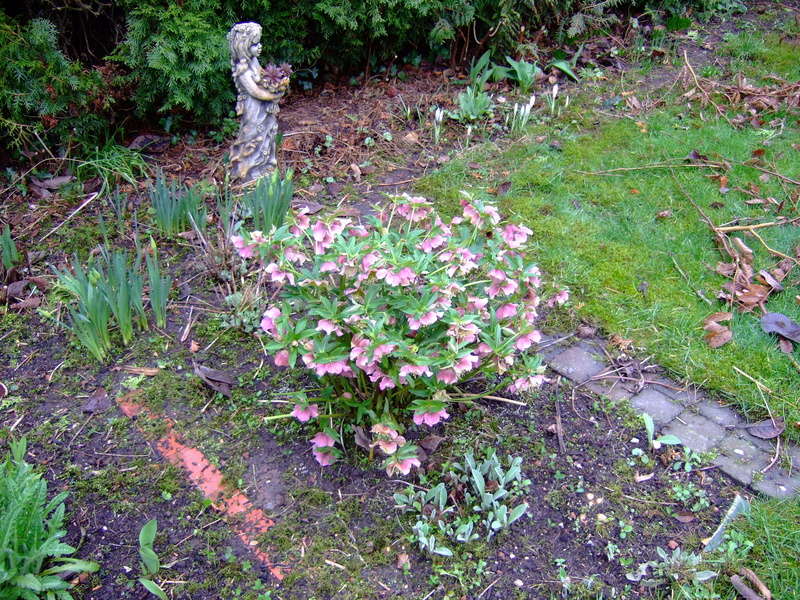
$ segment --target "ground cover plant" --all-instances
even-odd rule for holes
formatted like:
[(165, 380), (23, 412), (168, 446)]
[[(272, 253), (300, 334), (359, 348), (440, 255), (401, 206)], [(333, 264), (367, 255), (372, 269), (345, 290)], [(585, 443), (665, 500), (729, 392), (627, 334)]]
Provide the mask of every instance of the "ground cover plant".
[(3, 517), (0, 527), (0, 591), (3, 597), (12, 600), (20, 599), (73, 600), (69, 591), (72, 585), (60, 575), (64, 574), (97, 571), (98, 564), (70, 557), (77, 550), (61, 541), (66, 534), (64, 527), (66, 491), (48, 499), (47, 484), (25, 460), (27, 443), (24, 438), (10, 444), (10, 451), (0, 468), (0, 513)]
[[(185, 134), (165, 120), (166, 137), (145, 142), (148, 170), (175, 184), (174, 196), (195, 195), (168, 233), (147, 190), (159, 179), (102, 184), (42, 170), (53, 161), (8, 175), (1, 202), (0, 247), (12, 260), (0, 291), (0, 449), (25, 435), (28, 460), (55, 495), (68, 490), (62, 540), (99, 570), (64, 578), (75, 600), (112, 600), (164, 596), (175, 599), (414, 598), (708, 598), (735, 599), (734, 584), (764, 582), (776, 598), (797, 596), (797, 501), (764, 501), (719, 471), (714, 453), (697, 453), (632, 411), (619, 389), (577, 385), (537, 366), (580, 338), (579, 348), (607, 359), (617, 375), (661, 379), (650, 353), (676, 356), (670, 377), (691, 367), (697, 384), (707, 379), (695, 351), (709, 352), (719, 373), (745, 351), (749, 363), (735, 362), (754, 389), (750, 421), (773, 411), (763, 428), (779, 434), (774, 467), (796, 472), (790, 402), (774, 401), (793, 378), (785, 343), (760, 329), (759, 286), (772, 288), (763, 306), (791, 316), (798, 272), (782, 262), (793, 256), (792, 201), (795, 61), (790, 40), (755, 34), (766, 28), (792, 35), (790, 7), (760, 4), (736, 23), (661, 22), (656, 11), (556, 56), (584, 80), (576, 87), (555, 64), (534, 73), (530, 96), (508, 77), (488, 75), (491, 62), (476, 60), (473, 73), (396, 64), (361, 87), (332, 87), (282, 105), (284, 165), (295, 174), (265, 181), (262, 198), (249, 202), (225, 184), (225, 135)], [(73, 252), (86, 278), (114, 302), (106, 308), (111, 346), (101, 362), (55, 321), (79, 305), (57, 282), (56, 272), (73, 274)], [(467, 86), (490, 96), (491, 114), (458, 121), (458, 96)], [(768, 340), (776, 357), (772, 373), (755, 373), (757, 335)], [(144, 329), (128, 296), (161, 307)], [(518, 275), (544, 259), (540, 286)], [(535, 300), (541, 295), (534, 323), (518, 318)], [(667, 319), (682, 315), (688, 330), (678, 337)], [(748, 505), (751, 511), (728, 522), (727, 507)], [(621, 77), (615, 61), (644, 61)], [(477, 339), (467, 342), (449, 330), (459, 323)], [(549, 60), (526, 53), (509, 57), (543, 65)], [(716, 548), (704, 543), (723, 521)], [(559, 306), (563, 281), (575, 295)], [(498, 340), (511, 348), (483, 355)], [(127, 296), (120, 281), (142, 285)]]

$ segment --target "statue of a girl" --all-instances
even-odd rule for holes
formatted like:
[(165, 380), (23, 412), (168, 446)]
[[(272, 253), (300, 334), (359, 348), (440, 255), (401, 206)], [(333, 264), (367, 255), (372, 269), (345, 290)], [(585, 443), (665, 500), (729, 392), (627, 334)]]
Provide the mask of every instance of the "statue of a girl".
[(291, 70), (288, 65), (275, 66), (270, 64), (266, 69), (262, 69), (258, 61), (262, 46), (260, 42), (262, 29), (259, 24), (252, 22), (237, 23), (228, 34), (231, 56), (232, 74), (237, 91), (236, 115), (241, 117), (240, 130), (230, 152), (232, 179), (240, 183), (251, 182), (274, 170), (277, 165), (276, 148), (278, 102), (287, 91)]

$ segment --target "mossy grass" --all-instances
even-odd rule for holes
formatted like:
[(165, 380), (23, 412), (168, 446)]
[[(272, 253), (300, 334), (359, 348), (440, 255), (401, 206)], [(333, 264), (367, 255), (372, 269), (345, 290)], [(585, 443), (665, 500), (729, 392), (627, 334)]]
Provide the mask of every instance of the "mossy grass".
[[(778, 350), (775, 339), (761, 331), (757, 313), (735, 312), (733, 342), (714, 350), (703, 339), (702, 321), (707, 315), (726, 307), (714, 297), (727, 280), (713, 271), (715, 263), (724, 259), (715, 246), (713, 236), (692, 201), (718, 225), (738, 219), (770, 220), (775, 214), (745, 203), (748, 197), (735, 191), (723, 195), (711, 169), (688, 166), (684, 158), (694, 150), (715, 160), (727, 159), (734, 165), (727, 174), (731, 188), (757, 184), (763, 197), (783, 198), (785, 194), (776, 178), (760, 181), (760, 170), (739, 164), (751, 158), (753, 150), (762, 149), (777, 171), (798, 178), (796, 151), (790, 147), (794, 138), (788, 128), (781, 134), (751, 128), (733, 129), (725, 122), (675, 108), (655, 112), (640, 125), (628, 120), (608, 122), (563, 144), (562, 152), (545, 145), (520, 143), (496, 155), (489, 146), (477, 153), (495, 178), (508, 171), (512, 187), (508, 195), (499, 197), (500, 210), (526, 223), (535, 232), (528, 251), (550, 275), (573, 290), (577, 313), (646, 348), (661, 364), (678, 374), (729, 396), (753, 420), (766, 415), (766, 400), (772, 412), (790, 422), (800, 421), (800, 410), (793, 398), (799, 375), (790, 361)], [(476, 160), (474, 155), (451, 164), (422, 182), (419, 189), (455, 209), (459, 189), (485, 190), (496, 185), (491, 176), (480, 182), (471, 177), (466, 162)], [(767, 227), (759, 233), (768, 246), (791, 255), (797, 243), (796, 229), (788, 227)], [(757, 269), (772, 268), (778, 259), (770, 255), (756, 238), (739, 234), (754, 251)], [(789, 291), (770, 297), (768, 311), (796, 314), (794, 294)], [(760, 381), (774, 393), (764, 396), (748, 378), (736, 372), (734, 366)], [(674, 169), (640, 167), (660, 162), (677, 165)], [(621, 168), (631, 169), (593, 176), (587, 173)], [(800, 435), (795, 429), (788, 434), (797, 440)]]

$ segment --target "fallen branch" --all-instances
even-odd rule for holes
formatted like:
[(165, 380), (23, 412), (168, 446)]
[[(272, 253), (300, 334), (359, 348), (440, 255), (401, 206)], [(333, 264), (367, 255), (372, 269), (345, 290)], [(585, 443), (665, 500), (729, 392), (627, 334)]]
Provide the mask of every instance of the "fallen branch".
[(734, 129), (736, 128), (724, 112), (710, 96), (710, 94), (702, 87), (696, 74), (688, 59), (687, 51), (684, 48), (684, 56), (685, 64), (692, 76), (697, 89), (701, 91), (701, 92), (709, 103), (712, 104), (720, 116), (724, 118), (729, 125)]

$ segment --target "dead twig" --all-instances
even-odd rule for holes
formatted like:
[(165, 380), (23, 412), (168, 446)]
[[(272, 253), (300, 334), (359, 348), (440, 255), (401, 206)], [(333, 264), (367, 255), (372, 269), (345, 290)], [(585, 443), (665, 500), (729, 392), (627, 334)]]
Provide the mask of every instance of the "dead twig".
[(709, 93), (702, 86), (695, 72), (688, 59), (687, 51), (684, 48), (684, 56), (685, 64), (691, 74), (694, 81), (695, 85), (709, 103), (713, 105), (719, 115), (724, 118), (727, 123), (734, 129), (737, 129), (725, 113), (711, 97)]
[(746, 585), (738, 575), (732, 575), (730, 578), (731, 583), (740, 595), (746, 600), (764, 600), (759, 594)]

